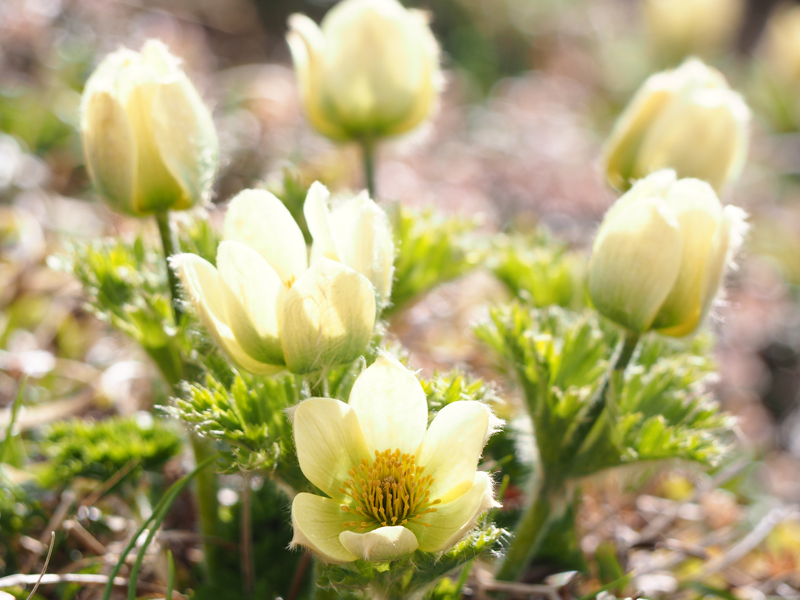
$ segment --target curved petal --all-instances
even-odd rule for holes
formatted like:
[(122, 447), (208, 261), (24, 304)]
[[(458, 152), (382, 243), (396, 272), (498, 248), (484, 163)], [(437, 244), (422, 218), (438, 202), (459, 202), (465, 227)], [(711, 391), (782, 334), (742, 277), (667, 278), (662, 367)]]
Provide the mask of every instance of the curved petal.
[(437, 414), (426, 433), (418, 455), (418, 464), (425, 467), (424, 475), (431, 475), (433, 480), (430, 490), (430, 499), (439, 499), (445, 503), (462, 494), (472, 485), (480, 456), (488, 437), (493, 431), (493, 426), (497, 421), (487, 406), (477, 401), (456, 401), (446, 406)]
[(131, 67), (127, 75), (132, 80), (125, 107), (136, 137), (136, 158), (134, 195), (137, 211), (142, 214), (169, 208), (177, 204), (186, 204), (185, 193), (165, 164), (155, 138), (152, 115), (154, 98), (162, 84), (152, 81), (153, 74), (146, 70)]
[(441, 505), (437, 505), (436, 512), (426, 514), (422, 519), (410, 522), (407, 527), (413, 531), (419, 543), (419, 549), (426, 552), (437, 552), (446, 551), (458, 542), (474, 528), (480, 515), (485, 511), (500, 505), (494, 500), (492, 480), (486, 472), (476, 472), (471, 487), (464, 493), (452, 501)]
[(314, 264), (324, 257), (333, 260), (339, 260), (330, 229), (330, 212), (327, 204), (330, 194), (326, 187), (319, 182), (314, 182), (309, 189), (305, 201), (303, 211), (311, 235), (313, 239), (310, 264)]
[(302, 232), (288, 210), (278, 198), (265, 190), (249, 189), (241, 192), (230, 202), (224, 221), (223, 236), (225, 240), (238, 242), (248, 246), (260, 253), (277, 273), (284, 283), (290, 283), (300, 277), (307, 269), (307, 249)]
[(648, 330), (677, 278), (680, 270), (682, 241), (677, 220), (663, 200), (656, 198), (645, 198), (628, 205), (604, 220), (595, 240), (589, 265), (589, 292), (595, 307), (601, 314), (631, 330), (641, 332)]
[(345, 548), (339, 540), (339, 536), (342, 531), (343, 515), (339, 504), (330, 499), (307, 493), (299, 493), (294, 499), (292, 505), (292, 523), (294, 535), (290, 545), (290, 549), (300, 545), (309, 549), (319, 558), (326, 563), (341, 564), (356, 560), (357, 556)]
[(706, 272), (712, 241), (722, 219), (722, 207), (713, 189), (708, 183), (695, 179), (681, 179), (670, 190), (665, 200), (678, 221), (681, 234), (682, 248), (680, 257), (681, 263), (678, 275), (669, 294), (664, 301), (652, 324), (653, 329), (678, 328), (691, 332), (697, 328), (703, 313), (704, 276)]
[(336, 140), (348, 139), (347, 133), (335, 122), (330, 119), (325, 108), (326, 102), (322, 85), (322, 72), (325, 49), (325, 39), (322, 32), (315, 22), (301, 14), (292, 14), (289, 19), (289, 31), (286, 36), (297, 75), (301, 97), (308, 118), (313, 127), (323, 135)]
[(275, 271), (260, 254), (251, 248), (236, 242), (224, 241), (218, 246), (217, 257), (218, 272), (223, 284), (222, 289), (226, 320), (238, 342), (249, 355), (258, 361), (283, 366), (284, 360), (280, 339), (280, 318), (286, 289)]
[(153, 134), (163, 162), (184, 191), (184, 203), (174, 205), (173, 209), (185, 209), (208, 199), (218, 162), (219, 150), (217, 136), (210, 114), (194, 87), (184, 74), (180, 73), (175, 80), (158, 87), (154, 96), (152, 108)]
[(368, 278), (375, 288), (381, 303), (390, 296), (393, 273), (394, 247), (393, 237), (387, 216), (383, 210), (364, 192), (337, 207), (330, 216), (330, 228), (333, 233), (333, 241), (340, 261)]
[(372, 285), (365, 277), (335, 261), (322, 259), (305, 272), (294, 284), (287, 295), (284, 306), (281, 336), (284, 356), (290, 371), (301, 374), (317, 371), (354, 360), (363, 353), (371, 339), (376, 316), (375, 294)]
[(412, 553), (419, 547), (415, 534), (403, 526), (392, 526), (390, 527), (381, 527), (368, 533), (358, 533), (351, 531), (344, 531), (339, 534), (339, 540), (344, 548), (362, 560), (377, 562), (394, 560)]
[(135, 134), (123, 106), (108, 91), (97, 91), (89, 96), (84, 104), (81, 125), (84, 154), (87, 168), (98, 192), (108, 200), (117, 210), (137, 214), (133, 201), (136, 146)]
[(351, 477), (349, 471), (364, 459), (371, 460), (371, 456), (365, 441), (355, 411), (345, 403), (337, 400), (325, 398), (311, 398), (299, 403), (293, 413), (293, 428), (299, 464), (304, 475), (316, 486), (334, 499), (341, 498), (342, 494), (339, 490), (343, 483)]
[(426, 397), (421, 385), (413, 373), (395, 359), (383, 354), (374, 363), (358, 376), (352, 388), (349, 399), (349, 404), (356, 412), (370, 452), (399, 449), (402, 453), (415, 454), (425, 436), (428, 414)]
[(243, 369), (258, 374), (270, 375), (282, 371), (284, 367), (259, 362), (248, 356), (236, 340), (225, 319), (225, 309), (222, 294), (223, 284), (215, 267), (197, 255), (187, 253), (173, 256), (170, 260), (170, 265), (177, 273), (190, 300), (210, 334), (234, 362)]

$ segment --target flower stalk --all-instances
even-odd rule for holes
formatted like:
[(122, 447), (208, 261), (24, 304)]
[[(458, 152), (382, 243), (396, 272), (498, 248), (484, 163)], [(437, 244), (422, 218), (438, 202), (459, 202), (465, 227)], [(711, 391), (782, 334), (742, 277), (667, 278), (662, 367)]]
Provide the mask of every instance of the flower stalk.
[(177, 275), (169, 262), (170, 257), (176, 254), (177, 245), (174, 234), (170, 226), (169, 215), (169, 211), (160, 211), (155, 213), (155, 217), (161, 240), (165, 259), (165, 263), (169, 285), (175, 325), (179, 326), (183, 315), (181, 307), (179, 280)]
[(517, 526), (513, 540), (497, 575), (498, 580), (512, 581), (518, 579), (530, 561), (537, 553), (546, 537), (551, 525), (556, 519), (560, 518), (571, 503), (571, 494), (567, 492), (563, 474), (569, 472), (569, 465), (575, 458), (581, 447), (603, 413), (607, 405), (608, 395), (613, 382), (621, 379), (636, 350), (640, 337), (639, 333), (627, 330), (625, 334), (622, 344), (613, 368), (607, 375), (602, 387), (565, 443), (559, 457), (559, 463), (567, 468), (557, 467), (553, 476), (553, 468), (544, 468), (542, 475), (542, 479), (533, 496), (533, 501), (526, 510)]
[(369, 195), (372, 200), (377, 200), (375, 170), (376, 172), (376, 165), (375, 161), (376, 147), (374, 140), (366, 138), (361, 141), (361, 146), (363, 161), (365, 185)]

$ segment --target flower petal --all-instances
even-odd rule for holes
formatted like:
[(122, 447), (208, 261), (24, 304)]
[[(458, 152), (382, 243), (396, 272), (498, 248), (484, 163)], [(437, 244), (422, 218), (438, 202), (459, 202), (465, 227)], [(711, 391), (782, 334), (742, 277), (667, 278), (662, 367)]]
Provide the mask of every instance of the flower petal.
[(338, 564), (350, 562), (356, 560), (357, 556), (345, 548), (339, 540), (339, 536), (343, 529), (342, 525), (344, 521), (342, 512), (339, 504), (333, 500), (312, 494), (306, 493), (299, 493), (294, 499), (292, 505), (292, 523), (294, 535), (289, 547), (294, 547), (300, 545), (310, 549), (324, 562)]
[(436, 512), (428, 513), (420, 520), (411, 522), (406, 526), (413, 531), (419, 543), (419, 549), (426, 552), (437, 552), (446, 551), (458, 542), (474, 528), (480, 515), (485, 511), (499, 505), (494, 499), (491, 479), (486, 472), (476, 472), (471, 487), (464, 493), (452, 501), (441, 505), (437, 505)]
[(99, 193), (107, 199), (117, 210), (137, 214), (133, 202), (136, 143), (133, 128), (123, 107), (108, 91), (98, 91), (89, 96), (83, 109), (81, 128), (86, 165)]
[(304, 14), (294, 14), (289, 17), (289, 25), (290, 29), (286, 37), (297, 74), (300, 93), (307, 116), (312, 125), (322, 134), (333, 139), (347, 139), (347, 133), (335, 122), (330, 120), (325, 108), (322, 86), (322, 63), (324, 59), (325, 47), (325, 39), (318, 25)]
[(354, 360), (364, 352), (372, 336), (376, 315), (376, 305), (373, 287), (365, 277), (338, 262), (327, 259), (322, 259), (305, 272), (292, 286), (285, 300), (281, 334), (284, 356), (290, 371), (300, 374), (313, 372)]
[(368, 278), (375, 288), (380, 302), (387, 300), (390, 294), (393, 274), (394, 244), (392, 232), (385, 212), (364, 192), (343, 203), (332, 212), (330, 219), (330, 229), (334, 232), (333, 241), (340, 261)]
[(695, 179), (680, 179), (670, 190), (665, 200), (676, 218), (680, 229), (682, 246), (680, 258), (681, 264), (678, 275), (669, 294), (663, 302), (652, 324), (652, 329), (666, 329), (677, 328), (689, 333), (697, 328), (703, 313), (704, 277), (713, 240), (722, 218), (722, 207), (714, 191), (708, 183)]
[(305, 218), (313, 240), (310, 263), (314, 264), (322, 258), (327, 258), (338, 261), (339, 259), (331, 234), (330, 225), (330, 212), (327, 204), (330, 194), (326, 187), (319, 182), (314, 182), (309, 189), (303, 208)]
[(403, 453), (415, 454), (425, 436), (428, 414), (426, 397), (422, 387), (413, 372), (391, 357), (382, 355), (356, 379), (349, 396), (349, 404), (356, 412), (370, 452), (399, 449)]
[(249, 355), (260, 362), (277, 365), (283, 365), (284, 361), (280, 338), (280, 326), (279, 319), (282, 313), (282, 304), (287, 290), (275, 271), (260, 254), (251, 248), (236, 242), (224, 241), (219, 244), (217, 255), (218, 272), (222, 281), (226, 320), (238, 342)]
[(643, 332), (648, 330), (677, 278), (680, 270), (682, 245), (680, 228), (673, 213), (662, 199), (651, 197), (628, 203), (619, 211), (610, 212), (610, 216), (604, 219), (595, 240), (589, 265), (589, 293), (596, 309), (606, 317), (636, 332)]
[(368, 533), (358, 533), (351, 531), (344, 531), (339, 534), (339, 540), (344, 548), (362, 560), (378, 562), (379, 561), (390, 561), (413, 553), (419, 546), (415, 535), (408, 529), (402, 526), (393, 526), (389, 527), (381, 527)]
[(236, 340), (225, 319), (225, 309), (222, 294), (223, 284), (215, 267), (197, 255), (187, 253), (173, 256), (170, 260), (170, 266), (176, 271), (191, 302), (211, 335), (234, 362), (243, 369), (258, 374), (270, 375), (282, 371), (283, 367), (259, 362), (249, 357)]
[(288, 210), (278, 198), (265, 190), (248, 189), (241, 192), (231, 201), (225, 217), (223, 236), (225, 240), (239, 242), (252, 248), (262, 255), (285, 283), (290, 282), (300, 277), (307, 268), (307, 250), (303, 234)]
[(293, 427), (298, 459), (302, 472), (318, 488), (333, 498), (341, 498), (342, 494), (339, 490), (343, 483), (350, 478), (349, 471), (364, 459), (371, 459), (356, 413), (351, 407), (341, 401), (325, 398), (311, 398), (299, 403), (293, 413)]
[(194, 204), (208, 200), (218, 162), (219, 150), (217, 136), (210, 113), (186, 75), (180, 72), (175, 80), (158, 87), (154, 96), (152, 109), (153, 135), (165, 165), (184, 191), (183, 202), (172, 206), (177, 210), (189, 208)]
[(480, 456), (488, 437), (492, 433), (497, 420), (486, 405), (476, 401), (456, 401), (446, 406), (437, 414), (426, 433), (419, 452), (417, 463), (425, 468), (424, 475), (432, 475), (433, 481), (430, 490), (430, 499), (440, 499), (444, 504), (464, 493), (472, 485)]

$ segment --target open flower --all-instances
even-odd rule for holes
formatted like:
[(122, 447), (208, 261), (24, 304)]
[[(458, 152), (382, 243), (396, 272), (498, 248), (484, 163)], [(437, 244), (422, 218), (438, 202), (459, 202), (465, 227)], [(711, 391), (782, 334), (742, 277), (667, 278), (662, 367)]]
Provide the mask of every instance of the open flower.
[(208, 199), (218, 161), (218, 141), (210, 114), (196, 90), (180, 66), (180, 61), (158, 40), (148, 40), (139, 53), (125, 48), (108, 55), (88, 80), (82, 97), (81, 132), (87, 168), (97, 190), (114, 209), (137, 216), (147, 215), (158, 211), (187, 209)]
[(389, 561), (416, 551), (445, 552), (473, 529), (480, 514), (496, 505), (490, 475), (475, 470), (487, 438), (499, 423), (486, 405), (476, 401), (457, 401), (441, 409), (429, 426), (426, 396), (414, 374), (394, 359), (382, 356), (359, 376), (352, 389), (348, 404), (330, 398), (312, 398), (299, 403), (292, 415), (299, 464), (307, 479), (328, 496), (300, 492), (292, 502), (293, 546), (302, 545), (312, 550), (323, 562), (344, 563), (356, 560)]
[[(371, 338), (376, 318), (376, 291), (368, 278), (331, 254), (313, 256), (309, 267), (308, 252), (302, 232), (283, 203), (266, 190), (244, 190), (232, 200), (225, 217), (223, 237), (217, 252), (216, 267), (197, 255), (180, 253), (171, 260), (189, 297), (210, 333), (236, 364), (253, 373), (272, 374), (285, 369), (295, 373), (309, 373), (354, 360), (363, 353)], [(362, 223), (352, 234), (351, 245), (369, 252), (377, 234)], [(306, 201), (317, 207), (306, 212), (316, 215), (328, 194), (323, 185), (314, 184)], [(355, 265), (372, 263), (353, 259)]]
[(717, 192), (739, 175), (746, 159), (750, 111), (740, 95), (730, 89), (723, 75), (696, 59), (689, 59), (676, 69), (655, 74), (647, 79), (618, 119), (604, 147), (603, 155), (608, 183), (617, 190), (627, 190), (632, 182), (661, 169), (674, 169), (680, 178), (696, 178), (708, 182)]
[(639, 181), (611, 207), (603, 220), (594, 243), (589, 268), (589, 292), (596, 309), (605, 316), (630, 330), (640, 333), (653, 329), (670, 336), (685, 336), (696, 330), (709, 310), (733, 255), (740, 245), (746, 228), (744, 211), (732, 205), (722, 206), (713, 189), (705, 182), (695, 179), (677, 179), (675, 171), (661, 170)]
[(296, 68), (301, 95), (309, 121), (322, 134), (335, 140), (370, 139), (401, 134), (415, 128), (430, 115), (437, 102), (440, 85), (439, 49), (423, 12), (405, 9), (397, 0), (344, 0), (329, 11), (319, 26), (305, 15), (295, 14), (290, 17), (287, 39)]

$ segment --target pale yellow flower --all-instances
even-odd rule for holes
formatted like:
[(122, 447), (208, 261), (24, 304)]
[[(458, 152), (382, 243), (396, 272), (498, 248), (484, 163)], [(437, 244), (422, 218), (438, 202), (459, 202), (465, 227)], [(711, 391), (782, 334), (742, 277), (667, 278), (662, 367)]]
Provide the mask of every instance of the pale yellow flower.
[(124, 48), (108, 55), (88, 80), (82, 97), (81, 129), (86, 166), (97, 190), (114, 209), (139, 216), (169, 209), (182, 211), (208, 199), (218, 161), (218, 141), (210, 114), (197, 92), (181, 68), (180, 63), (160, 41), (149, 40), (139, 53)]
[[(266, 190), (244, 190), (232, 200), (226, 213), (222, 241), (218, 249), (216, 267), (195, 254), (179, 254), (171, 262), (178, 273), (189, 298), (212, 336), (238, 366), (255, 373), (270, 374), (286, 369), (295, 373), (309, 373), (354, 360), (364, 352), (371, 338), (376, 318), (376, 291), (368, 276), (375, 276), (377, 268), (360, 273), (351, 267), (375, 266), (367, 260), (359, 260), (358, 252), (383, 256), (372, 248), (376, 238), (386, 233), (379, 227), (373, 231), (363, 219), (352, 226), (350, 244), (357, 249), (344, 257), (352, 260), (350, 267), (339, 255), (316, 252), (309, 263), (308, 252), (302, 232), (282, 202)], [(306, 213), (317, 220), (316, 225), (329, 234), (325, 204), (327, 190), (316, 182), (310, 189), (306, 202)], [(377, 222), (386, 217), (376, 206), (364, 208)], [(343, 244), (342, 255), (352, 247)], [(393, 245), (386, 253), (393, 254)]]
[(744, 0), (644, 0), (643, 9), (650, 35), (650, 41), (663, 58), (679, 59), (691, 55), (710, 57), (729, 47), (738, 31), (744, 11)]
[(397, 0), (344, 0), (331, 9), (322, 21), (321, 28), (305, 15), (295, 14), (290, 17), (287, 38), (297, 73), (301, 95), (309, 121), (322, 134), (335, 140), (370, 139), (401, 134), (415, 128), (431, 114), (437, 102), (441, 81), (438, 46), (421, 11), (405, 9)]
[(339, 261), (367, 277), (376, 289), (379, 305), (385, 305), (390, 298), (393, 278), (394, 244), (391, 228), (386, 214), (368, 195), (366, 191), (340, 204), (331, 212), (328, 207), (329, 194), (327, 188), (316, 182), (311, 188), (304, 206), (304, 213), (313, 241), (311, 252), (311, 263), (315, 262), (324, 257)]
[(800, 6), (784, 4), (777, 9), (770, 15), (765, 31), (765, 38), (763, 52), (766, 63), (772, 74), (784, 82), (793, 85), (800, 84)]
[(616, 189), (625, 190), (634, 181), (660, 169), (674, 169), (681, 178), (691, 177), (707, 181), (718, 191), (739, 175), (746, 159), (750, 111), (740, 95), (730, 89), (722, 74), (696, 59), (689, 59), (676, 69), (656, 74), (647, 79), (618, 119), (603, 150), (603, 156), (608, 183)]
[(685, 336), (696, 330), (710, 309), (731, 258), (740, 245), (745, 231), (744, 212), (735, 206), (722, 206), (713, 190), (707, 183), (694, 179), (677, 179), (674, 171), (663, 170), (640, 180), (607, 213), (595, 239), (589, 269), (589, 292), (596, 309), (608, 318), (633, 331), (641, 333), (652, 329), (669, 336)]
[(441, 409), (429, 426), (426, 396), (414, 374), (394, 359), (382, 356), (356, 379), (347, 404), (330, 398), (312, 398), (299, 403), (292, 416), (298, 459), (304, 475), (327, 496), (299, 493), (292, 504), (293, 546), (305, 546), (327, 563), (344, 563), (356, 560), (389, 561), (419, 550), (436, 553), (449, 549), (475, 527), (479, 515), (495, 505), (490, 475), (475, 469), (486, 441), (499, 423), (486, 405), (476, 401), (457, 401)]

